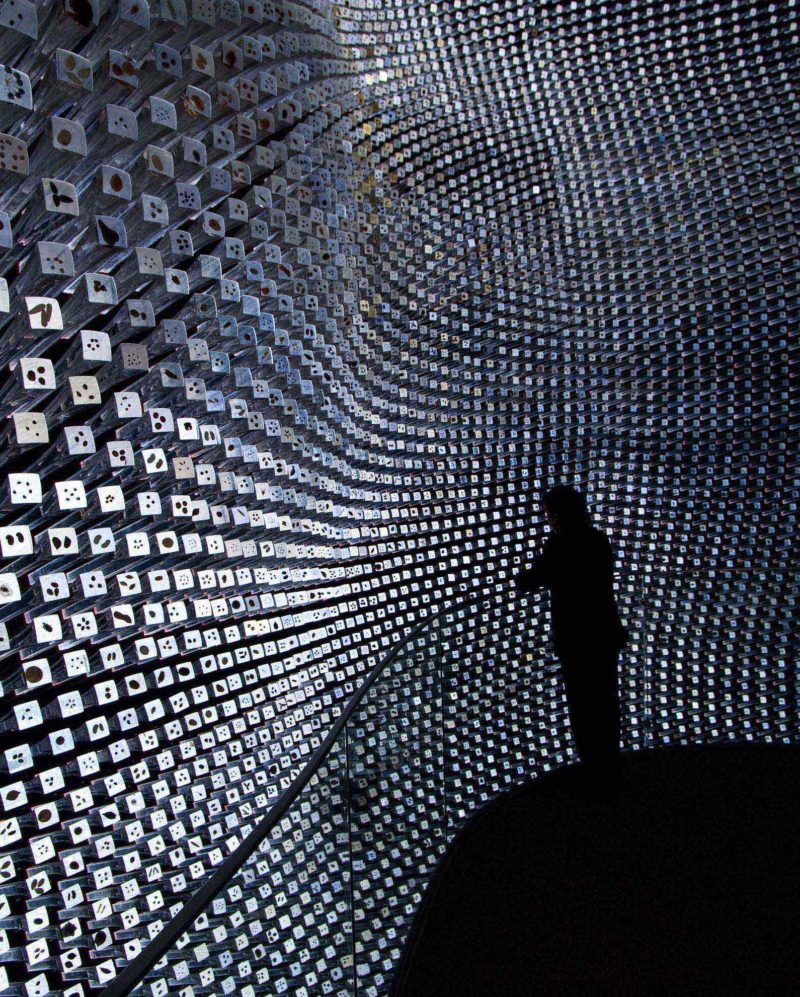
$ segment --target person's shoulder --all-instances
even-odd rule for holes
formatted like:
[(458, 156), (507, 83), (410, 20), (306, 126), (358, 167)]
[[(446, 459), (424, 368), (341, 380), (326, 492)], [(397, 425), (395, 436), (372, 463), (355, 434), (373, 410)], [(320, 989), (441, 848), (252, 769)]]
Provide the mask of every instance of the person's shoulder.
[(551, 531), (546, 536), (542, 544), (542, 551), (546, 553), (558, 547), (559, 543), (559, 534)]
[(613, 556), (613, 546), (607, 534), (601, 529), (591, 526), (591, 542), (594, 549), (600, 554), (607, 556)]

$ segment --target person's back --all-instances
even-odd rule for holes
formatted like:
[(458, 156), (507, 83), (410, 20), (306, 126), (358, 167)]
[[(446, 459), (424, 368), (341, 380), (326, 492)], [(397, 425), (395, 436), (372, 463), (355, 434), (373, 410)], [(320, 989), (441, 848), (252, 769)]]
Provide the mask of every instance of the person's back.
[[(554, 647), (558, 654), (574, 654), (586, 649), (619, 650), (624, 638), (613, 589), (613, 555), (606, 534), (587, 524), (550, 535), (544, 545), (541, 560), (531, 581), (548, 586), (551, 597), (551, 611)], [(527, 584), (526, 572), (520, 577), (520, 586), (524, 591), (537, 586)]]

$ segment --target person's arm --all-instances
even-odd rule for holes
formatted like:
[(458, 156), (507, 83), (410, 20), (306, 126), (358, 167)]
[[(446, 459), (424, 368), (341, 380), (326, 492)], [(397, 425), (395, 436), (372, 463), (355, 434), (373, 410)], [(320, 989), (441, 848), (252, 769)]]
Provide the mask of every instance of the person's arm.
[(548, 547), (546, 543), (543, 551), (535, 557), (532, 566), (521, 571), (514, 577), (515, 587), (524, 592), (528, 592), (550, 584), (550, 558), (548, 554)]

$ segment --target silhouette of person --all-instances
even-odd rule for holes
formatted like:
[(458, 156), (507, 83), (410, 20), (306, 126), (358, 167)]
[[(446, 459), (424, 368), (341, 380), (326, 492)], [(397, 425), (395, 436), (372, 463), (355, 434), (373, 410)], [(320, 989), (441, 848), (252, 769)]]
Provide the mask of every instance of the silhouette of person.
[(613, 554), (607, 536), (592, 525), (583, 495), (571, 486), (562, 484), (550, 489), (544, 497), (544, 509), (552, 531), (532, 565), (515, 576), (516, 587), (526, 592), (542, 587), (550, 589), (550, 609), (553, 646), (562, 666), (573, 735), (589, 781), (597, 786), (615, 781), (619, 753), (620, 721), (617, 682), (618, 657), (627, 635), (620, 621), (613, 589)]

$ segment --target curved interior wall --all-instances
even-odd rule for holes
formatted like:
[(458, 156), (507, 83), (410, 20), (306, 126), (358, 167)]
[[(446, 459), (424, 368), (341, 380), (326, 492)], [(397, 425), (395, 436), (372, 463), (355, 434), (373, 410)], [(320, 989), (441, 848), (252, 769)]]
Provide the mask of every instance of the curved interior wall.
[[(67, 0), (63, 3), (0, 0), (0, 338), (3, 470), (0, 593), (3, 745), (0, 754), (0, 983), (10, 994), (87, 993), (105, 985), (227, 855), (302, 766), (369, 669), (435, 605), (509, 579), (543, 535), (534, 495), (561, 478), (581, 483), (620, 554), (620, 597), (633, 636), (622, 670), (628, 746), (722, 739), (796, 740), (798, 731), (791, 550), (797, 525), (796, 416), (789, 389), (797, 321), (797, 23), (794, 3), (446, 3), (277, 4), (244, 0)], [(534, 604), (527, 655), (497, 629), (487, 670), (512, 674), (548, 660), (544, 626)], [(569, 736), (562, 706), (539, 739), (542, 766), (568, 758)]]

